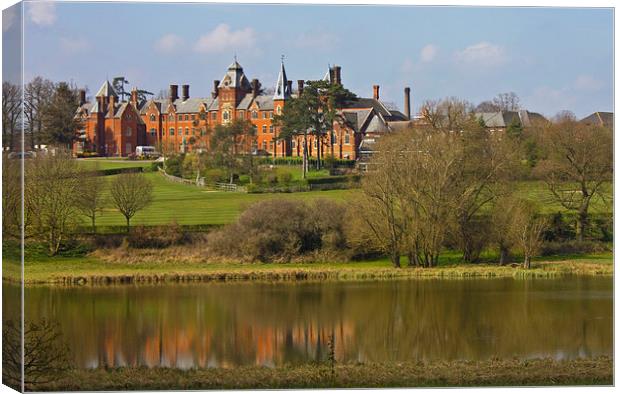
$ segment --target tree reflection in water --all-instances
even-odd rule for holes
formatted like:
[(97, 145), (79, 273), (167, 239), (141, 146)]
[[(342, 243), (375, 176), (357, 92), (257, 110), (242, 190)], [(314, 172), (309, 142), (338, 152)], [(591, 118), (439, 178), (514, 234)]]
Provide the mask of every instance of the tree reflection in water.
[(561, 359), (612, 354), (612, 278), (575, 277), (570, 279), (416, 280), (279, 284), (246, 283), (96, 288), (29, 288), (26, 295), (27, 318), (52, 318), (61, 322), (62, 330), (70, 340), (77, 365), (86, 367), (109, 366), (230, 367), (238, 365), (272, 365), (327, 361), (329, 336), (334, 335), (334, 354), (337, 362), (449, 359), (463, 359), (556, 357)]

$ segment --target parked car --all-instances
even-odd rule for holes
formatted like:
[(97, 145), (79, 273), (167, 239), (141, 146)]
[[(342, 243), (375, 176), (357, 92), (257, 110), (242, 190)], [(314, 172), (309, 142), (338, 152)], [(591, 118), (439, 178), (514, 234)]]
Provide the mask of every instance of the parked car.
[(36, 153), (31, 151), (26, 151), (28, 152), (13, 152), (9, 153), (8, 158), (11, 159), (32, 159), (36, 157)]
[(135, 153), (137, 157), (154, 158), (159, 157), (159, 154), (153, 146), (137, 146), (136, 149)]

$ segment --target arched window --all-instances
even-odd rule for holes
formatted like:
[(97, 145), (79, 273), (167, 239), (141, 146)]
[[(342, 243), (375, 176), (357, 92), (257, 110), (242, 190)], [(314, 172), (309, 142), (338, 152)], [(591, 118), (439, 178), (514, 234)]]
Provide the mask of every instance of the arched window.
[(129, 137), (132, 135), (132, 129), (131, 127), (127, 127), (125, 131), (125, 135)]
[(151, 114), (150, 117), (150, 121), (152, 122), (156, 121), (156, 116), (153, 114)]

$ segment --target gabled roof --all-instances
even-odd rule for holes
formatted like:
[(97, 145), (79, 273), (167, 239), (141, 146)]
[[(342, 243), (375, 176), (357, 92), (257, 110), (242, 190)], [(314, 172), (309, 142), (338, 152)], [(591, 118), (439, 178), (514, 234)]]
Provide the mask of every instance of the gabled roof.
[(598, 125), (609, 128), (613, 128), (614, 124), (614, 112), (595, 112), (579, 121), (586, 124)]
[(538, 122), (547, 121), (541, 114), (524, 110), (520, 111), (507, 111), (487, 112), (475, 113), (476, 118), (482, 119), (488, 128), (507, 128), (512, 122), (516, 122), (526, 127)]
[(383, 116), (389, 117), (393, 114), (388, 110), (382, 102), (376, 99), (372, 98), (366, 98), (358, 97), (349, 101), (343, 105), (343, 108), (350, 109), (373, 109)]
[(117, 94), (114, 89), (110, 82), (106, 80), (96, 94), (95, 97), (108, 97), (113, 96), (116, 98), (118, 98)]

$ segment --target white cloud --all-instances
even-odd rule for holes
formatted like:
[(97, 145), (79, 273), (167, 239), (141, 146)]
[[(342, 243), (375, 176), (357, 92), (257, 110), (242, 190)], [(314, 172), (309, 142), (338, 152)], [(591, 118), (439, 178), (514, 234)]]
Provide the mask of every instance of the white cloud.
[(295, 46), (302, 48), (325, 49), (332, 49), (336, 47), (340, 42), (339, 38), (335, 35), (324, 31), (319, 32), (306, 32), (299, 35), (294, 42)]
[(455, 55), (456, 60), (461, 63), (477, 66), (495, 66), (503, 64), (506, 60), (506, 55), (503, 47), (487, 42), (481, 42), (467, 47), (462, 50), (456, 52)]
[(15, 22), (17, 19), (17, 8), (18, 7), (14, 6), (3, 10), (2, 15), (2, 28), (3, 32), (4, 32), (8, 31)]
[(601, 89), (603, 85), (602, 82), (589, 75), (581, 75), (577, 77), (574, 83), (575, 89), (585, 91), (596, 91)]
[(161, 53), (170, 53), (174, 52), (178, 50), (184, 46), (184, 40), (180, 37), (174, 34), (165, 34), (156, 42), (154, 46), (155, 50)]
[(40, 26), (49, 26), (53, 24), (56, 20), (56, 11), (54, 2), (44, 1), (38, 1), (36, 2), (30, 2), (26, 3), (28, 6), (27, 12), (32, 22)]
[(80, 37), (75, 38), (75, 37), (70, 38), (66, 37), (60, 37), (60, 46), (63, 51), (67, 53), (78, 53), (86, 51), (91, 48), (90, 42), (86, 38)]
[(432, 44), (429, 44), (422, 48), (420, 55), (422, 62), (429, 62), (433, 61), (436, 56), (438, 51), (438, 47)]
[(406, 58), (403, 62), (401, 66), (401, 72), (408, 74), (414, 71), (415, 65), (413, 61), (409, 58)]
[(249, 48), (253, 47), (256, 41), (256, 34), (253, 29), (249, 27), (234, 31), (226, 24), (220, 24), (213, 30), (205, 35), (201, 36), (194, 47), (194, 51), (205, 53), (216, 53), (228, 50), (237, 50), (241, 48)]

